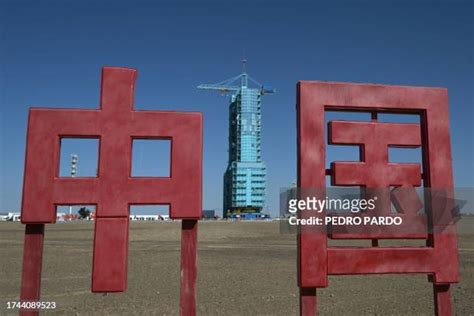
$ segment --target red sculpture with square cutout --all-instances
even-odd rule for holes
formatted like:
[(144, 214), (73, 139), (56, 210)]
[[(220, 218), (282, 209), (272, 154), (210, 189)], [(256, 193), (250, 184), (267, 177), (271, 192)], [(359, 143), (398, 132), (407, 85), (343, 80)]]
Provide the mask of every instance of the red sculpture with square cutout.
[[(170, 208), (170, 218), (183, 220), (182, 238), (181, 309), (194, 314), (195, 307), (197, 220), (201, 217), (202, 195), (202, 114), (167, 111), (135, 111), (133, 105), (136, 70), (116, 67), (103, 67), (102, 75), (100, 110), (72, 109), (53, 109), (31, 108), (29, 116), (21, 221), (26, 225), (24, 260), (21, 300), (39, 300), (41, 259), (44, 229), (44, 224), (56, 222), (56, 205), (96, 205), (92, 286), (92, 292), (119, 292), (126, 290), (127, 280), (129, 204), (168, 204)], [(98, 138), (100, 142), (98, 177), (76, 178), (59, 177), (59, 164), (60, 142), (63, 137), (88, 138)], [(131, 159), (133, 138), (171, 139), (171, 166), (170, 177), (131, 177)]]
[[(298, 131), (298, 187), (302, 189), (326, 189), (326, 176), (331, 176), (331, 184), (339, 186), (359, 186), (369, 188), (382, 188), (397, 187), (392, 193), (383, 197), (385, 203), (378, 212), (390, 212), (387, 208), (392, 201), (402, 216), (412, 216), (422, 207), (412, 191), (403, 189), (421, 185), (421, 179), (425, 188), (449, 190), (453, 188), (451, 151), (449, 136), (447, 89), (435, 88), (302, 81), (298, 83), (297, 91)], [(379, 234), (364, 233), (356, 235), (334, 236), (324, 231), (303, 227), (298, 235), (298, 282), (300, 289), (300, 315), (315, 315), (317, 306), (316, 289), (328, 286), (328, 275), (407, 273), (423, 273), (428, 275), (433, 283), (435, 310), (438, 315), (451, 315), (450, 283), (459, 282), (458, 257), (455, 228), (452, 220), (444, 223), (443, 229), (421, 234), (405, 234), (401, 233)], [(360, 145), (361, 162), (331, 162), (331, 169), (325, 170), (326, 151), (325, 116), (326, 111), (370, 112), (373, 119), (369, 122), (339, 121), (329, 122), (328, 131), (329, 144), (350, 145)], [(426, 247), (374, 247), (343, 247), (330, 247), (327, 242), (329, 237), (344, 238), (426, 238)], [(388, 158), (388, 146), (413, 147), (422, 146), (423, 164), (389, 163)], [(383, 123), (377, 120), (377, 113), (418, 114), (421, 124)], [(446, 208), (437, 210), (432, 212), (444, 212)], [(303, 212), (302, 217), (309, 217), (308, 213)]]

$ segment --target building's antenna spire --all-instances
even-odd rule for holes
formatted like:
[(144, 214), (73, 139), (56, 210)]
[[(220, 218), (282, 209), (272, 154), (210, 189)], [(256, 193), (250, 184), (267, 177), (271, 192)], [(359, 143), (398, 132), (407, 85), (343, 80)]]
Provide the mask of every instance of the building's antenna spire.
[(241, 83), (241, 87), (247, 87), (248, 85), (247, 67), (247, 60), (245, 57), (245, 52), (244, 50), (244, 55), (241, 61), (242, 63), (242, 68)]
[(247, 65), (246, 67), (247, 60), (244, 56), (241, 61), (242, 63), (242, 73), (245, 74), (247, 73)]

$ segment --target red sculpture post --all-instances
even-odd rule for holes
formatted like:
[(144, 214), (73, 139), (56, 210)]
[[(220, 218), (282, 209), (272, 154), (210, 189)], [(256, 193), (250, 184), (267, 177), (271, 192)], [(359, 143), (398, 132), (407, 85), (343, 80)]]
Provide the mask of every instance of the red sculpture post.
[[(338, 186), (358, 186), (376, 189), (394, 187), (408, 188), (421, 185), (421, 179), (425, 188), (451, 191), (453, 187), (447, 90), (440, 88), (409, 87), (366, 84), (353, 84), (329, 82), (303, 82), (298, 83), (297, 91), (298, 147), (298, 188), (325, 190), (327, 176), (331, 177), (331, 184)], [(298, 235), (298, 284), (300, 288), (300, 315), (315, 315), (317, 308), (316, 289), (328, 287), (328, 275), (407, 273), (426, 273), (433, 284), (436, 315), (451, 315), (450, 284), (459, 281), (458, 257), (455, 228), (452, 220), (441, 221), (437, 220), (449, 208), (437, 207), (432, 198), (428, 197), (432, 212), (429, 222), (422, 216), (417, 216), (418, 223), (410, 223), (411, 228), (425, 227), (430, 222), (431, 230), (402, 232), (398, 231), (366, 232), (355, 234), (329, 234), (329, 238), (361, 238), (377, 240), (377, 238), (426, 238), (426, 247), (329, 247), (327, 231), (303, 227)], [(371, 112), (372, 120), (368, 122), (332, 121), (328, 127), (329, 144), (360, 145), (361, 162), (333, 162), (330, 169), (325, 169), (326, 150), (325, 115), (327, 111)], [(418, 164), (390, 163), (388, 157), (388, 146), (403, 147), (422, 147), (422, 166)], [(394, 191), (393, 196), (402, 216), (412, 216), (420, 207), (409, 191)], [(420, 124), (404, 124), (382, 123), (377, 120), (377, 113), (417, 114), (420, 118)], [(380, 213), (388, 212), (389, 195), (383, 197)], [(301, 217), (308, 217), (308, 213), (302, 212)]]
[[(21, 220), (26, 226), (21, 294), (21, 301), (38, 301), (40, 297), (41, 265), (44, 230), (44, 225), (56, 222), (56, 205), (79, 205), (90, 204), (96, 206), (92, 283), (92, 292), (121, 292), (127, 288), (129, 209), (130, 204), (169, 204), (171, 219), (182, 219), (181, 260), (181, 314), (186, 315), (195, 315), (195, 304), (197, 221), (201, 217), (202, 181), (202, 113), (189, 113), (166, 111), (135, 111), (133, 107), (134, 87), (137, 72), (131, 68), (103, 67), (102, 74), (100, 110), (54, 109), (31, 108), (29, 114), (27, 143)], [(59, 178), (59, 164), (60, 142), (63, 137), (88, 138), (98, 138), (100, 144), (98, 177), (76, 178)], [(131, 161), (132, 143), (134, 139), (171, 139), (171, 168), (170, 177), (131, 177)]]

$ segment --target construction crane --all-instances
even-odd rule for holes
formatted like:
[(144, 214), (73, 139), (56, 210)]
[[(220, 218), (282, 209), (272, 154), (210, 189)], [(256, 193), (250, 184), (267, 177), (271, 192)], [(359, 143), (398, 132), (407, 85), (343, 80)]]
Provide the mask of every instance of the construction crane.
[[(247, 75), (246, 66), (247, 60), (243, 58), (242, 63), (242, 73), (236, 76), (218, 83), (212, 84), (201, 84), (197, 86), (198, 89), (209, 90), (215, 90), (219, 91), (224, 95), (233, 94), (240, 90), (248, 87), (249, 81), (257, 86), (260, 91), (260, 95), (268, 94), (272, 94), (276, 92), (276, 90), (265, 86), (260, 83), (256, 80)], [(240, 80), (240, 86), (238, 84)]]

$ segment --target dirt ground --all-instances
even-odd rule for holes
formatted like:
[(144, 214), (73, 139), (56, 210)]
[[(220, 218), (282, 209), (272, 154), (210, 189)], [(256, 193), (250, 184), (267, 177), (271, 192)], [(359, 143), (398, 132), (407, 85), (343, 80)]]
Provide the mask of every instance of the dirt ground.
[[(56, 301), (57, 309), (47, 314), (76, 315), (176, 315), (179, 311), (179, 285), (180, 223), (132, 223), (130, 235), (128, 289), (125, 293), (104, 295), (90, 293), (93, 224), (88, 222), (74, 222), (46, 226), (45, 247), (42, 280), (42, 301)], [(294, 235), (280, 233), (278, 222), (201, 222), (199, 228), (198, 271), (198, 311), (200, 315), (296, 315), (298, 310), (296, 275), (296, 243)], [(318, 307), (321, 315), (429, 315), (433, 315), (432, 288), (425, 275), (385, 275), (381, 276), (358, 276), (330, 277), (329, 287), (318, 291)], [(23, 226), (19, 223), (1, 222), (0, 230), (0, 315), (18, 314), (6, 309), (6, 302), (18, 300), (22, 260)], [(474, 216), (464, 218), (458, 223), (461, 266), (461, 283), (453, 286), (454, 309), (457, 315), (474, 315)]]

